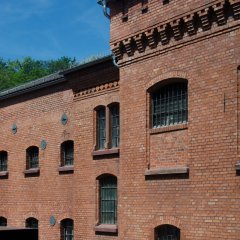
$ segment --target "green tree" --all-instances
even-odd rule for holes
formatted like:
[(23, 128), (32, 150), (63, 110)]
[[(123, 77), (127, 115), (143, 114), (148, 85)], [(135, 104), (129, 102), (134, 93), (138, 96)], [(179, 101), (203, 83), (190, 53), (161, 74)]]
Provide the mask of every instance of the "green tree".
[(67, 69), (76, 66), (77, 62), (75, 58), (72, 58), (64, 56), (56, 60), (37, 60), (30, 58), (32, 57), (27, 57), (22, 60), (10, 60), (6, 61), (0, 58), (0, 91), (9, 88), (19, 85), (24, 83), (53, 73), (59, 71)]

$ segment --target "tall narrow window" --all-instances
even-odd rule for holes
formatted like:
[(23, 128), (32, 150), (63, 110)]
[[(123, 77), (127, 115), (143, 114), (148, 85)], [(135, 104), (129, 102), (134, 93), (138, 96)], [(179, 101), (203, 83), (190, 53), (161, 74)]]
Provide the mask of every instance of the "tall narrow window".
[(103, 108), (98, 109), (97, 114), (97, 124), (98, 134), (97, 132), (98, 138), (98, 149), (103, 149), (105, 148), (106, 138), (106, 113), (105, 108), (101, 107)]
[(0, 217), (0, 226), (3, 226), (1, 227), (6, 226), (7, 226), (7, 219), (3, 217)]
[(38, 227), (38, 220), (34, 218), (30, 218), (26, 219), (26, 228), (28, 228), (37, 229)]
[(111, 119), (110, 123), (111, 129), (111, 147), (114, 148), (118, 147), (119, 145), (120, 130), (119, 123), (120, 118), (119, 117), (119, 104), (115, 104), (110, 107), (110, 113)]
[(8, 155), (6, 151), (1, 151), (0, 154), (0, 171), (7, 171), (7, 161)]
[(101, 179), (100, 180), (100, 223), (103, 224), (116, 224), (117, 222), (117, 178), (113, 176), (108, 176)]
[(74, 142), (72, 141), (66, 141), (61, 144), (61, 165), (64, 166), (73, 165), (74, 163)]
[(164, 86), (152, 93), (152, 127), (155, 128), (177, 124), (184, 123), (188, 121), (188, 99), (187, 82), (179, 82), (177, 83), (172, 83)]
[(74, 231), (74, 224), (72, 219), (65, 219), (61, 221), (61, 240), (73, 240), (74, 238), (73, 229)]
[(27, 169), (36, 168), (40, 167), (39, 166), (39, 148), (34, 146), (32, 146), (27, 149)]
[(156, 228), (155, 231), (155, 240), (180, 240), (180, 229), (174, 226), (165, 224), (167, 225), (162, 225)]

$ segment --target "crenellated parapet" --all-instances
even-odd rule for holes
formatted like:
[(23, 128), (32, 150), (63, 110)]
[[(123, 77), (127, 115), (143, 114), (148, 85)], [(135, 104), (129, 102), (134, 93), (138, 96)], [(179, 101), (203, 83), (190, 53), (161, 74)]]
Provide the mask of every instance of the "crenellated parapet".
[(127, 58), (137, 55), (138, 57), (148, 50), (154, 51), (154, 49), (162, 49), (166, 48), (170, 45), (181, 43), (184, 40), (196, 38), (202, 33), (210, 34), (222, 27), (228, 27), (230, 21), (236, 23), (240, 18), (240, 0), (220, 0), (222, 1), (215, 2), (211, 5), (205, 6), (201, 9), (197, 9), (187, 13), (186, 15), (182, 15), (168, 21), (160, 23), (159, 24), (130, 36), (126, 38), (112, 43), (111, 46), (113, 54), (115, 55), (120, 64)]

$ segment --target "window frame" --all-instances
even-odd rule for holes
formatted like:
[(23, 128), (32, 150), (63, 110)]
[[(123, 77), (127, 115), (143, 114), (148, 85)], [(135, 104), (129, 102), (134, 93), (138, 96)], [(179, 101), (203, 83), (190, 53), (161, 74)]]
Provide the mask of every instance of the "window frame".
[(0, 151), (0, 172), (4, 172), (8, 171), (8, 152), (6, 151)]
[[(60, 224), (60, 228), (61, 240), (74, 240), (74, 222), (73, 220), (69, 218), (64, 218), (66, 219), (61, 220)], [(68, 232), (69, 230), (70, 228), (70, 232)]]
[[(150, 96), (150, 107), (149, 111), (150, 123), (150, 129), (155, 130), (153, 129), (158, 129), (180, 125), (188, 123), (188, 82), (186, 79), (178, 78), (172, 78), (160, 82), (151, 87), (148, 91)], [(154, 104), (154, 102), (158, 101), (158, 105)], [(168, 96), (162, 96), (168, 93)], [(182, 114), (180, 119), (179, 114)], [(178, 94), (180, 90), (181, 94)], [(163, 91), (168, 91), (167, 93)], [(161, 101), (163, 103), (161, 106)], [(175, 119), (177, 115), (177, 120)], [(155, 98), (159, 97), (159, 99)]]
[[(95, 118), (95, 132), (94, 130), (95, 145), (93, 155), (99, 155), (99, 152), (103, 152), (105, 156), (105, 154), (112, 154), (119, 153), (120, 137), (120, 105), (118, 102), (114, 102), (106, 106), (101, 105), (97, 106), (94, 110), (95, 114), (94, 120)], [(98, 153), (96, 152), (99, 151)]]
[(38, 219), (37, 219), (33, 217), (30, 217), (25, 220), (25, 224), (26, 228), (37, 229), (38, 229), (38, 221), (39, 223)]
[[(65, 167), (72, 166), (74, 165), (74, 141), (72, 140), (66, 140), (68, 141), (64, 141), (61, 145), (61, 165), (62, 167), (67, 166)], [(67, 153), (69, 156), (67, 158), (68, 158), (70, 159), (66, 159), (66, 158)]]
[(26, 169), (28, 170), (32, 169), (36, 169), (39, 168), (39, 148), (36, 146), (31, 146), (26, 149)]
[(7, 225), (7, 218), (6, 218), (2, 216), (0, 216), (0, 227), (6, 227)]
[[(169, 240), (167, 239), (174, 240), (180, 240), (181, 234), (181, 230), (177, 227), (173, 225), (168, 224), (164, 224), (155, 228), (154, 231), (155, 236), (154, 239), (157, 240)], [(165, 236), (160, 236), (161, 232), (162, 231)], [(173, 238), (168, 238), (171, 236), (173, 236)], [(171, 235), (174, 234), (175, 234), (175, 236)]]
[[(100, 225), (117, 225), (118, 205), (118, 188), (117, 179), (118, 178), (113, 175), (105, 175), (100, 177), (99, 180), (99, 218), (98, 220)], [(111, 211), (107, 211), (110, 209), (106, 209), (111, 205), (112, 207)], [(109, 197), (109, 193), (114, 193), (114, 196)], [(109, 214), (110, 212), (111, 216), (112, 217), (107, 217), (108, 212)], [(109, 182), (112, 183), (112, 186), (109, 186)], [(106, 191), (105, 191), (105, 195), (103, 190), (108, 190)], [(109, 204), (105, 204), (107, 201), (108, 203)], [(103, 197), (103, 193), (104, 195), (104, 200)], [(109, 203), (110, 201), (111, 203), (110, 205)]]

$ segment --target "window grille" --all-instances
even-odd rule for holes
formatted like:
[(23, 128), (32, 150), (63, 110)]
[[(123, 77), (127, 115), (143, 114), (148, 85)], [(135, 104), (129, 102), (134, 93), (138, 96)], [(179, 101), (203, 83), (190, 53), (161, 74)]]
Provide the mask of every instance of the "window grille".
[(105, 109), (103, 108), (101, 109), (99, 109), (97, 113), (98, 123), (98, 147), (99, 149), (103, 149), (105, 148), (106, 136), (106, 116)]
[(110, 108), (111, 116), (111, 146), (112, 148), (120, 146), (119, 145), (120, 132), (119, 121), (119, 106), (117, 105), (115, 105)]
[(61, 225), (61, 240), (74, 240), (73, 229), (73, 220), (69, 219), (64, 219), (66, 220), (62, 220)]
[(29, 149), (28, 147), (27, 153), (28, 163), (28, 167), (29, 169), (34, 168), (38, 168), (39, 164), (39, 151), (38, 147), (30, 147)]
[(100, 198), (101, 196), (100, 203), (100, 212), (101, 218), (100, 220), (102, 224), (116, 224), (117, 222), (117, 179), (114, 177), (107, 177), (100, 180)]
[(159, 227), (156, 230), (156, 240), (180, 240), (180, 229), (177, 228), (177, 227), (170, 225), (163, 225)]
[(7, 152), (3, 151), (4, 152), (0, 152), (0, 171), (7, 171)]
[(3, 217), (0, 217), (0, 226), (7, 226), (7, 219)]
[(152, 127), (155, 128), (182, 123), (188, 122), (188, 100), (187, 83), (179, 83), (169, 84), (161, 88), (152, 94)]
[(74, 163), (74, 142), (72, 141), (67, 141), (62, 144), (62, 165), (73, 165)]
[(37, 229), (38, 227), (38, 220), (34, 218), (28, 218), (26, 221), (26, 227), (28, 228), (32, 228)]

